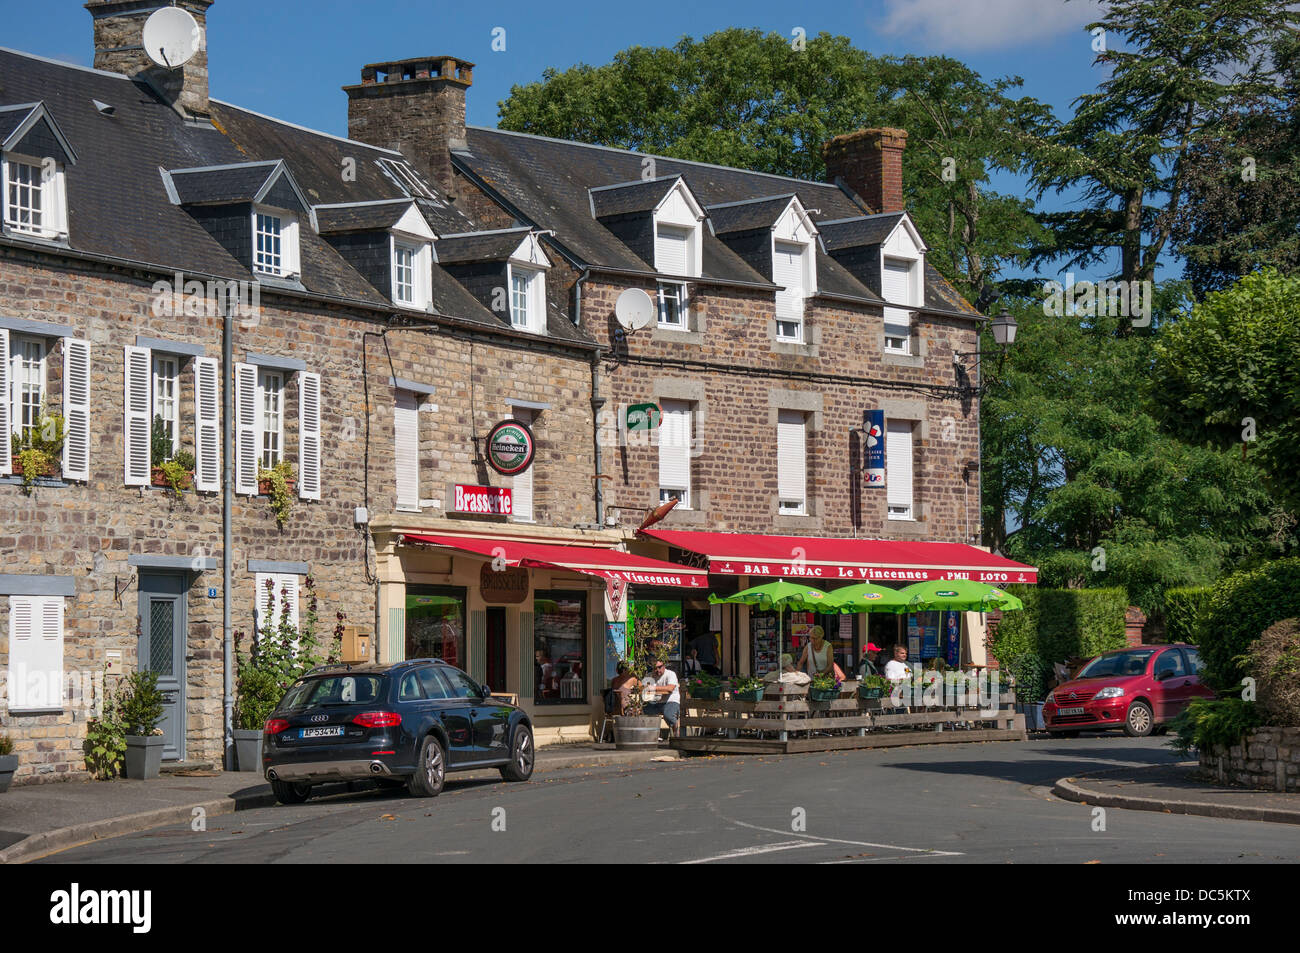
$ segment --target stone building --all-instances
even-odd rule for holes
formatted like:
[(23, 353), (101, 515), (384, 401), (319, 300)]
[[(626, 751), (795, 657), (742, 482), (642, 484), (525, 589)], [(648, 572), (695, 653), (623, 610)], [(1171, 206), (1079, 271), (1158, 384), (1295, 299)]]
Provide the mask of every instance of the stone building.
[[(981, 319), (924, 260), (924, 241), (901, 206), (902, 132), (867, 130), (828, 145), (828, 185), (465, 126), (474, 65), (449, 55), (366, 66), (347, 92), (350, 139), (313, 131), (210, 98), (205, 32), (211, 0), (179, 0), (198, 25), (196, 53), (176, 70), (156, 66), (142, 47), (143, 23), (163, 4), (144, 0), (92, 0), (94, 70), (0, 50), (0, 432), (0, 567), (0, 730), (16, 739), (21, 783), (80, 774), (87, 720), (122, 673), (150, 667), (168, 693), (166, 758), (216, 764), (227, 754), (236, 703), (233, 644), (283, 616), (327, 639), (344, 622), (370, 633), (378, 661), (437, 654), (529, 709), (540, 742), (587, 736), (598, 719), (610, 645), (634, 598), (692, 634), (718, 635), (719, 665), (738, 673), (763, 668), (749, 613), (711, 611), (700, 597), (767, 575), (907, 579), (923, 574), (1033, 574), (979, 550), (978, 404), (967, 375)], [(869, 631), (865, 616), (835, 631), (846, 666)], [(158, 468), (184, 451), (194, 460), (177, 493)], [(889, 449), (885, 486), (867, 449), (869, 424)], [(975, 617), (966, 620), (967, 661), (982, 651)], [(675, 500), (670, 513), (638, 533), (647, 511)], [(268, 476), (292, 468), (287, 500)]]

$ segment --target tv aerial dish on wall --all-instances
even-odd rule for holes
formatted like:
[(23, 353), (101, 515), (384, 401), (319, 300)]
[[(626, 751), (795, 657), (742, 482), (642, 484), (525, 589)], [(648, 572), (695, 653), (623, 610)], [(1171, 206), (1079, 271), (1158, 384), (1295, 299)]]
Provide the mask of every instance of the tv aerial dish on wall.
[(142, 40), (145, 52), (154, 63), (167, 69), (175, 69), (184, 65), (198, 53), (202, 44), (202, 32), (197, 22), (189, 12), (179, 7), (165, 7), (154, 12), (147, 20), (143, 29)]
[(642, 329), (650, 323), (655, 313), (655, 305), (648, 293), (638, 288), (629, 288), (622, 292), (616, 301), (615, 310), (616, 319), (621, 327), (629, 333)]

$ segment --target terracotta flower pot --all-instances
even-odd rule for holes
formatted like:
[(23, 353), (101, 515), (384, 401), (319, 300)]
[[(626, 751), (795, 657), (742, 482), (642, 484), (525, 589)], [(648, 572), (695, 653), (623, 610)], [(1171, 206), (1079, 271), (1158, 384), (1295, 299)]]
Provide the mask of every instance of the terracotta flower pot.
[[(170, 489), (171, 485), (164, 471), (159, 467), (154, 467), (151, 471), (151, 485), (157, 487), (162, 487)], [(181, 481), (180, 488), (182, 491), (192, 489), (193, 485), (194, 471), (185, 471), (185, 478)]]
[[(259, 480), (258, 485), (258, 489), (259, 495), (270, 496), (272, 490), (271, 480)], [(288, 491), (291, 497), (294, 493), (297, 479), (287, 478), (285, 482)]]
[[(41, 472), (34, 475), (37, 477), (55, 477), (59, 472), (59, 467), (55, 464), (50, 464)], [(21, 462), (15, 457), (12, 461), (11, 473), (15, 476), (23, 476), (25, 471)]]

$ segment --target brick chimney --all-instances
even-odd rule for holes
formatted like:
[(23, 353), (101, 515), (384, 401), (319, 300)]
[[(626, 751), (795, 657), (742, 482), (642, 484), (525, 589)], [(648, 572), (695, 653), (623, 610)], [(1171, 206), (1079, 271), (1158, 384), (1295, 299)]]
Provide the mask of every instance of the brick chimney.
[(838, 178), (864, 200), (874, 213), (903, 211), (902, 158), (907, 138), (907, 131), (891, 128), (863, 129), (836, 137), (824, 144), (823, 151), (828, 181), (833, 182)]
[(348, 133), (350, 138), (376, 146), (398, 150), (445, 194), (455, 195), (450, 150), (466, 148), (466, 91), (472, 83), (473, 63), (451, 56), (434, 56), (363, 66), (361, 84), (343, 87), (349, 98)]
[[(206, 19), (207, 11), (215, 0), (177, 0), (175, 4), (154, 0), (90, 0), (84, 6), (92, 14), (94, 30), (94, 68), (118, 73), (146, 82), (177, 111), (189, 116), (206, 117), (210, 114)], [(143, 27), (150, 15), (161, 8), (174, 5), (183, 8), (194, 17), (200, 29), (200, 50), (185, 66), (173, 69), (157, 66), (145, 52), (142, 40)]]

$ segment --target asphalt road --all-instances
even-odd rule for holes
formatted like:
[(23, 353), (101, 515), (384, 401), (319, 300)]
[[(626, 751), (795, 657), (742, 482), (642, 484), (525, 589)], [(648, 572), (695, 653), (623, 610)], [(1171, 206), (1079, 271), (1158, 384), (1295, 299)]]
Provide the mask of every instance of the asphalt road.
[(42, 863), (555, 863), (583, 862), (704, 863), (1186, 863), (1300, 862), (1300, 826), (1107, 809), (1100, 819), (1091, 806), (1060, 801), (1049, 793), (1053, 781), (1092, 768), (1177, 761), (1160, 739), (1102, 736), (1012, 743), (970, 744), (786, 756), (693, 758), (683, 763), (538, 772), (528, 784), (450, 777), (445, 793), (430, 801), (382, 791), (367, 791), (213, 818), (202, 832), (183, 826), (162, 828), (74, 848), (45, 858)]

